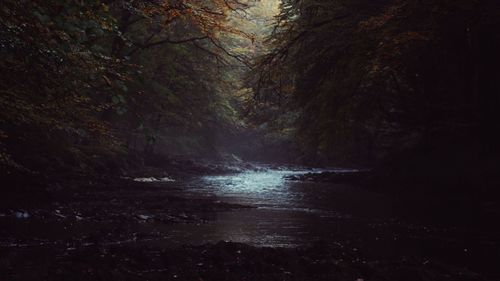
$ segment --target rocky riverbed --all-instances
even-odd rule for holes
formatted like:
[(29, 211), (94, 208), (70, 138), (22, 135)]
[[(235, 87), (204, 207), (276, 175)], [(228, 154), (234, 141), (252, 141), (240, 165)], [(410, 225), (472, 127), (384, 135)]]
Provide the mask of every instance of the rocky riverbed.
[[(385, 216), (389, 202), (386, 198), (348, 186), (315, 181), (301, 183), (300, 179), (318, 175), (327, 171), (241, 164), (230, 167), (192, 164), (197, 168), (187, 168), (177, 173), (156, 168), (119, 177), (66, 179), (47, 185), (43, 189), (20, 185), (18, 190), (3, 193), (0, 208), (0, 280), (253, 280), (485, 280), (485, 276), (470, 268), (482, 268), (467, 263), (480, 255), (493, 264), (498, 245), (492, 232), (470, 233), (451, 227), (431, 227), (422, 223), (414, 224)], [(486, 265), (486, 280), (495, 280), (494, 265)], [(430, 256), (436, 249), (442, 252), (440, 256)], [(479, 239), (469, 244), (468, 239)]]

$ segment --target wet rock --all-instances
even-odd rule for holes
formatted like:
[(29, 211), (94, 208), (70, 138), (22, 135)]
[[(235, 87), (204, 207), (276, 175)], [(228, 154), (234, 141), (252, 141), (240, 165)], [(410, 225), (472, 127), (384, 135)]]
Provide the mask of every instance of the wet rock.
[(26, 219), (30, 218), (30, 214), (28, 212), (24, 211), (16, 211), (14, 214), (14, 216), (18, 219)]
[(141, 215), (137, 215), (137, 219), (138, 217), (141, 221), (142, 220), (146, 221), (154, 218), (154, 216), (149, 215), (145, 215), (139, 214)]
[(327, 183), (352, 184), (357, 184), (364, 183), (369, 177), (369, 172), (365, 171), (358, 171), (354, 172), (330, 172), (312, 173), (314, 172), (304, 174), (296, 175), (291, 175), (283, 177), (287, 180), (296, 181), (326, 182)]
[[(420, 260), (380, 261), (365, 263), (359, 261), (359, 257), (345, 252), (342, 248), (320, 244), (305, 248), (259, 248), (240, 243), (220, 242), (219, 243), (196, 246), (185, 246), (174, 248), (155, 248), (129, 244), (117, 244), (106, 246), (93, 245), (86, 247), (65, 244), (51, 252), (32, 252), (8, 253), (0, 258), (0, 278), (3, 270), (9, 270), (9, 280), (40, 280), (40, 275), (46, 281), (67, 280), (106, 280), (110, 281), (135, 280), (196, 280), (212, 281), (253, 280), (265, 281), (278, 280), (301, 281), (309, 280), (328, 281), (334, 280), (341, 281), (397, 281), (402, 280), (439, 281), (444, 280), (477, 281), (482, 280), (480, 276), (464, 269), (447, 266), (433, 261), (422, 264)], [(137, 240), (142, 234), (138, 233)]]
[(154, 177), (148, 177), (144, 178), (137, 178), (133, 179), (133, 181), (138, 182), (148, 183), (157, 182), (175, 182), (175, 180), (173, 178), (169, 177), (158, 177), (160, 178)]

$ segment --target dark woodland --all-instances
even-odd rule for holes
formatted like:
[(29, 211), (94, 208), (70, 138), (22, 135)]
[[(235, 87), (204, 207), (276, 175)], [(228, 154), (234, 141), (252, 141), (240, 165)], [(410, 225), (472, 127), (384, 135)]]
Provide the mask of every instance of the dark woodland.
[(0, 5), (0, 281), (55, 280), (146, 280), (241, 281), (245, 280), (432, 281), (500, 280), (500, 2), (496, 0), (1, 0)]

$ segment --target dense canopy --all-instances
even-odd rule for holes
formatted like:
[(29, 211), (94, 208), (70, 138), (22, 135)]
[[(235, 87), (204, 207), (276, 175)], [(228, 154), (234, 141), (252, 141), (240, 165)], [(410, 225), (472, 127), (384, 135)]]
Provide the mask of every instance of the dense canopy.
[(464, 164), (451, 170), (459, 173), (483, 157), (497, 159), (499, 87), (495, 82), (498, 77), (498, 11), (495, 1), (338, 0), (334, 1), (286, 0), (134, 1), (130, 0), (102, 1), (7, 1), (0, 11), (2, 94), (0, 98), (0, 126), (1, 163), (7, 170), (36, 172), (46, 169), (68, 168), (84, 171), (100, 167), (123, 167), (144, 156), (222, 158), (234, 154), (249, 160), (284, 161), (318, 165), (345, 163), (374, 166), (398, 166), (403, 162), (433, 170), (454, 155)]

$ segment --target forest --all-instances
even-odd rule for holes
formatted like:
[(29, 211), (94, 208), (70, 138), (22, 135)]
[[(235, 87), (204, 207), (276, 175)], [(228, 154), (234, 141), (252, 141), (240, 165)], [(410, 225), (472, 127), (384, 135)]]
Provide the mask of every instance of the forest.
[(0, 280), (500, 280), (500, 224), (500, 3), (495, 0), (2, 0), (0, 12)]

